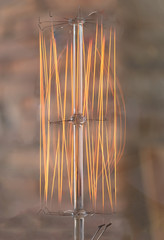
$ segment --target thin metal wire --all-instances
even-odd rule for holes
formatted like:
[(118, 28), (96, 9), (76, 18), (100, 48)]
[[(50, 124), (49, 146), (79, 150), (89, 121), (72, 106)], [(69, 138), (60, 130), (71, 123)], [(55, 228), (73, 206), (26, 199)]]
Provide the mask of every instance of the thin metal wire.
[(94, 240), (97, 235), (101, 229), (101, 228), (105, 226), (105, 224), (101, 224), (103, 225), (98, 226), (98, 228), (94, 234), (91, 240)]
[(112, 223), (110, 223), (106, 225), (104, 229), (101, 233), (97, 239), (98, 240), (100, 239), (107, 229), (108, 227), (112, 225)]
[(39, 23), (38, 25), (41, 31), (43, 31), (47, 29), (51, 29), (49, 28), (54, 27), (58, 29), (58, 28), (62, 28), (64, 26), (68, 25), (68, 23), (63, 23), (59, 24), (54, 24), (47, 26), (46, 26), (42, 28)]
[[(60, 27), (58, 29), (62, 27), (65, 25), (70, 24), (74, 24), (72, 23), (79, 24), (79, 22), (83, 22), (85, 25), (86, 28), (86, 24), (96, 24), (96, 19), (92, 18), (90, 18), (90, 17), (99, 13), (98, 11), (94, 11), (90, 13), (85, 17), (81, 17), (81, 14), (82, 16), (80, 9), (81, 11), (80, 7), (77, 15), (77, 16), (73, 18), (69, 18), (63, 17), (64, 20), (50, 20), (40, 21), (40, 17), (39, 20), (38, 26), (41, 31), (43, 31), (52, 27), (57, 27), (59, 26), (58, 23), (62, 25), (64, 25)], [(54, 23), (47, 26), (46, 26), (42, 28), (41, 24), (42, 25), (46, 23)], [(49, 17), (52, 18), (53, 16), (49, 10)], [(55, 23), (57, 24), (54, 24)]]

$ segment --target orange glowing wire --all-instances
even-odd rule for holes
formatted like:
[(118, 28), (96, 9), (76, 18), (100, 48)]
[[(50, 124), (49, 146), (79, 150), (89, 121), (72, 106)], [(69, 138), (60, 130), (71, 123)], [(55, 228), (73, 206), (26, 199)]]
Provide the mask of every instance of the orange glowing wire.
[(108, 66), (107, 81), (106, 96), (106, 113), (107, 115), (108, 102), (108, 98), (109, 84), (110, 70), (110, 66), (111, 52), (111, 36), (112, 30), (110, 27), (110, 32), (109, 47), (108, 62)]
[[(109, 147), (108, 142), (107, 129), (106, 130), (106, 141), (107, 151), (107, 155), (108, 169), (108, 175), (109, 189), (110, 198), (111, 204), (113, 207), (112, 200), (112, 196), (111, 181), (110, 166), (110, 161), (108, 160), (110, 160), (109, 156), (110, 158), (109, 153)], [(106, 164), (105, 167), (106, 169)]]
[(72, 106), (72, 116), (73, 114), (74, 108), (73, 97), (74, 99), (73, 94), (74, 94), (73, 91), (73, 54), (72, 43), (71, 45), (71, 51), (70, 60), (71, 64), (70, 64), (71, 78), (71, 92)]
[(76, 68), (76, 113), (78, 110), (79, 98), (78, 100), (79, 89), (77, 88), (79, 88), (78, 84), (79, 80), (79, 33), (78, 35), (79, 31), (79, 27), (78, 25), (77, 36), (77, 53)]
[(97, 43), (98, 29), (98, 22), (96, 25), (96, 29), (95, 44), (94, 59), (94, 63), (93, 78), (93, 83), (92, 98), (92, 111), (93, 113), (94, 103), (94, 97), (95, 85), (95, 81), (96, 67), (96, 59), (97, 47)]
[(95, 166), (94, 161), (95, 163), (94, 159), (95, 161), (94, 156), (95, 158), (94, 153), (94, 146), (93, 137), (93, 133), (92, 136), (92, 148), (91, 146), (92, 150), (92, 164), (93, 172), (92, 170), (93, 174), (93, 202), (92, 200), (93, 207), (95, 204)]
[(83, 59), (84, 73), (84, 77), (86, 73), (86, 65), (85, 52), (85, 48), (84, 37), (83, 39)]
[[(59, 144), (58, 159), (58, 202), (61, 203), (61, 191), (60, 186), (61, 188), (60, 179), (61, 179), (60, 175), (61, 175), (60, 171), (61, 169), (60, 164), (61, 166), (60, 161), (60, 144)], [(59, 143), (60, 141), (60, 134), (59, 136)]]
[(91, 191), (92, 201), (93, 199), (93, 169), (92, 164), (91, 149), (90, 136), (89, 123), (88, 121), (88, 138), (89, 152), (89, 158), (90, 172), (91, 178), (90, 176), (91, 182)]
[(56, 152), (55, 161), (53, 173), (52, 185), (51, 190), (51, 200), (53, 198), (54, 188), (55, 179), (56, 173), (57, 160), (59, 148), (59, 142), (60, 138), (59, 131), (58, 132), (58, 139)]
[[(66, 147), (65, 147), (66, 141), (65, 138), (65, 121), (63, 121), (63, 129), (62, 144), (62, 150), (61, 165), (61, 181), (60, 179), (61, 187), (61, 200), (62, 198), (62, 194), (63, 178), (63, 164), (64, 158), (63, 160), (64, 156), (64, 146), (65, 148), (65, 152), (66, 151), (67, 151)], [(67, 46), (66, 53), (66, 57), (65, 72), (65, 83), (64, 98), (64, 104), (63, 119), (65, 119), (66, 104), (66, 100), (67, 86), (67, 78), (68, 62), (68, 44)]]
[[(94, 156), (93, 155), (94, 159), (94, 206), (96, 210), (96, 203), (97, 197), (96, 186), (97, 182), (95, 181), (97, 181), (96, 176), (96, 158), (97, 150), (96, 152), (97, 148), (97, 141), (95, 141), (95, 143)], [(97, 128), (96, 131), (96, 135), (95, 139), (97, 139)]]
[[(44, 167), (44, 177), (45, 177), (44, 179), (46, 184), (47, 177), (46, 174), (47, 174), (46, 165), (46, 150), (47, 152), (46, 143), (46, 135), (45, 120), (45, 105), (44, 90), (43, 80), (42, 76), (40, 80), (41, 94), (41, 106), (42, 122), (41, 120), (42, 124), (42, 134), (43, 144), (42, 142), (43, 146), (43, 151)], [(44, 194), (46, 191), (46, 189), (44, 189)]]
[[(88, 52), (87, 67), (85, 79), (85, 89), (84, 102), (83, 115), (86, 108), (87, 119), (88, 118), (89, 120), (88, 104), (89, 87), (90, 71), (91, 65), (91, 61), (92, 45), (92, 40), (89, 45)], [(88, 180), (89, 178), (90, 184), (89, 182), (90, 188), (90, 197), (92, 200), (93, 203), (94, 191), (93, 186), (94, 188), (93, 181), (93, 175), (92, 171), (93, 171), (91, 155), (91, 151), (90, 134), (90, 130), (89, 121), (88, 122), (88, 137), (89, 153), (89, 161), (88, 165), (90, 170), (90, 174)]]
[(85, 130), (85, 136), (86, 148), (86, 152), (87, 164), (88, 178), (88, 186), (90, 199), (91, 201), (91, 187), (90, 172), (89, 157), (88, 156), (88, 145), (87, 141), (88, 143), (87, 138), (87, 134)]
[(88, 103), (89, 87), (90, 76), (91, 64), (92, 48), (92, 41), (90, 41), (88, 49), (87, 65), (87, 68), (85, 76), (85, 83), (84, 98), (83, 112), (83, 116), (85, 112), (88, 118)]
[[(100, 142), (102, 154), (102, 163), (104, 167), (105, 176), (106, 178), (106, 182), (108, 190), (108, 191), (110, 202), (112, 208), (113, 210), (112, 198), (110, 189), (109, 185), (107, 172), (105, 164), (104, 155), (104, 151), (102, 141), (102, 139), (100, 139)], [(104, 188), (101, 190), (104, 191)], [(102, 203), (104, 204), (104, 202)], [(103, 206), (104, 209), (104, 205)]]
[(42, 127), (42, 113), (41, 102), (41, 98), (42, 92), (41, 83), (43, 80), (42, 64), (42, 35), (40, 31), (39, 34), (39, 43), (40, 59), (40, 203), (41, 205), (41, 200), (42, 192), (41, 187), (42, 189), (42, 131), (41, 133)]
[[(98, 99), (98, 103), (97, 112), (99, 112), (100, 105), (101, 99), (100, 101), (101, 95), (101, 77), (99, 80), (99, 86)], [(101, 51), (102, 53), (103, 41), (103, 26), (101, 22)], [(100, 66), (100, 76), (102, 73), (102, 69), (101, 68), (102, 62), (102, 58), (101, 60), (102, 56), (100, 53), (100, 59), (101, 63)]]
[(63, 113), (62, 102), (61, 97), (60, 82), (58, 68), (57, 52), (56, 43), (56, 41), (53, 37), (53, 42), (54, 58), (55, 66), (56, 80), (57, 94), (58, 110), (58, 115), (59, 113), (59, 107), (60, 105), (60, 109), (62, 120), (63, 118)]
[(48, 131), (47, 136), (47, 158), (46, 163), (47, 161), (46, 170), (47, 170), (46, 177), (46, 193), (45, 191), (46, 197), (46, 201), (47, 203), (48, 188), (49, 172), (49, 167), (50, 151), (50, 107), (51, 91), (51, 69), (52, 53), (52, 41), (50, 41), (50, 67), (49, 72), (48, 87), (48, 100), (47, 104), (48, 112), (48, 123), (47, 130), (48, 128), (47, 133)]
[(73, 186), (73, 149), (74, 151), (73, 146), (73, 136), (72, 139), (72, 145), (71, 158), (71, 204), (72, 202), (72, 198), (73, 190), (72, 192)]
[(116, 33), (114, 29), (114, 167), (115, 171), (114, 173), (115, 189), (115, 206), (116, 204), (116, 200), (117, 184), (116, 176), (117, 160), (117, 148), (116, 144), (117, 138), (116, 140), (117, 128), (117, 117), (116, 98), (117, 91), (116, 88)]
[[(101, 119), (98, 119), (101, 121), (102, 119), (102, 124), (101, 122), (102, 128), (102, 136), (100, 140), (102, 139), (102, 147), (103, 145), (103, 86), (104, 70), (104, 59), (105, 43), (105, 37), (103, 37), (103, 39), (101, 51), (101, 57), (102, 55), (101, 59), (100, 70), (101, 86), (101, 91), (100, 89), (101, 97), (101, 104), (100, 102), (101, 110)], [(103, 210), (104, 208), (104, 166), (102, 163), (102, 198)]]

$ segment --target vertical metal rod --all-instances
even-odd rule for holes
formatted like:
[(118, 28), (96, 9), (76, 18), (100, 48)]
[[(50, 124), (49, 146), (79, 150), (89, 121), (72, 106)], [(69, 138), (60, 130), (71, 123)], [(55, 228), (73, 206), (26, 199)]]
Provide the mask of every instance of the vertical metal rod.
[(76, 24), (73, 24), (73, 114), (75, 114), (75, 103), (76, 105), (75, 100), (75, 82), (76, 78), (75, 80), (76, 76)]
[[(83, 209), (83, 126), (79, 123), (74, 125), (73, 129), (74, 133), (74, 210), (78, 211)], [(78, 95), (77, 113), (76, 111), (76, 107), (74, 113), (75, 115), (82, 114), (82, 106), (83, 108), (82, 99), (83, 78), (83, 58), (82, 53), (83, 53), (82, 49), (83, 45), (83, 26), (80, 22), (78, 25), (79, 43), (79, 53), (77, 53), (78, 58), (79, 56), (78, 63), (79, 61), (78, 68), (78, 74), (79, 72), (78, 81), (79, 81), (77, 85), (78, 85), (79, 91), (78, 90), (79, 96)], [(76, 31), (77, 27), (73, 24), (73, 68), (74, 74), (73, 72), (74, 80), (73, 82), (74, 86), (73, 87), (74, 93), (76, 92), (76, 78), (75, 80), (76, 73), (75, 75), (76, 67), (76, 40)], [(74, 94), (74, 105), (75, 107), (76, 105), (76, 99)]]
[(74, 210), (77, 212), (81, 210), (83, 210), (84, 204), (83, 185), (83, 126), (79, 125), (74, 126)]
[(79, 109), (78, 109), (80, 114), (82, 114), (82, 99), (83, 95), (82, 97), (83, 83), (83, 24), (81, 23), (79, 23), (79, 86), (78, 84), (79, 88), (79, 92), (78, 90), (79, 96)]
[(74, 219), (74, 240), (84, 240), (84, 218), (80, 218), (80, 219), (76, 217)]
[[(73, 88), (74, 98), (73, 96), (74, 102), (74, 115), (78, 116), (82, 115), (83, 103), (82, 99), (83, 83), (83, 31), (83, 27), (82, 23), (78, 23), (78, 28), (74, 23), (73, 26)], [(74, 210), (75, 214), (80, 215), (80, 213), (83, 209), (84, 208), (84, 204), (83, 173), (83, 127), (80, 123), (76, 124), (73, 126), (74, 142)], [(84, 240), (84, 219), (83, 217), (75, 216), (74, 219), (74, 240)], [(78, 103), (76, 103), (76, 99), (75, 95), (76, 91), (76, 61), (78, 55), (78, 59), (78, 83), (78, 100), (77, 98)], [(77, 43), (77, 39), (79, 39), (79, 41), (78, 46), (79, 44), (78, 51), (79, 51), (77, 54), (77, 49), (76, 47)], [(78, 38), (76, 38), (76, 29), (78, 29)], [(76, 110), (76, 104), (77, 106), (77, 113)]]

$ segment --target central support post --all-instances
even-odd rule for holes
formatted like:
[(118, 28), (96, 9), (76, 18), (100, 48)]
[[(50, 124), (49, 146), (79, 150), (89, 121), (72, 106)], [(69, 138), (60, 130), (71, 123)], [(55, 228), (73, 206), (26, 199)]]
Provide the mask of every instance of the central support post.
[(74, 214), (75, 212), (74, 221), (74, 240), (84, 240), (84, 218), (83, 214), (84, 208), (84, 197), (83, 174), (83, 127), (82, 123), (83, 115), (82, 116), (83, 110), (83, 95), (82, 97), (83, 89), (83, 24), (80, 22), (73, 24), (73, 101), (74, 99), (73, 106), (74, 112), (73, 116), (74, 122), (73, 128), (74, 140)]

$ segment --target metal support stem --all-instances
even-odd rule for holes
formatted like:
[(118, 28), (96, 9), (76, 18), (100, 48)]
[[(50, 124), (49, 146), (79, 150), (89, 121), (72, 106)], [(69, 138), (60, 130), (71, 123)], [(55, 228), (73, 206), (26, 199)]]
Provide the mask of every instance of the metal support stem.
[(83, 110), (82, 107), (83, 107), (82, 100), (83, 83), (83, 25), (81, 22), (79, 25), (79, 82), (78, 87), (79, 85), (79, 92), (78, 90), (79, 96), (79, 104), (78, 111), (81, 115)]
[(74, 240), (84, 240), (84, 218), (85, 217), (81, 218), (74, 217)]
[(76, 76), (76, 24), (73, 24), (73, 114), (75, 114), (75, 103), (76, 105), (75, 100), (75, 92), (76, 94), (75, 90)]
[[(83, 193), (84, 195), (83, 182), (83, 128), (82, 124), (78, 123), (74, 123), (76, 124), (73, 126), (74, 142), (74, 211), (76, 216), (74, 218), (74, 240), (84, 240), (84, 217), (80, 216), (82, 211), (83, 211), (84, 205), (84, 198)], [(77, 25), (73, 23), (73, 94), (74, 104), (73, 102), (74, 110), (74, 115), (78, 116), (82, 116), (83, 104), (82, 100), (83, 80), (83, 27), (82, 23), (78, 23), (78, 28)], [(76, 70), (78, 71), (78, 75), (76, 80)], [(78, 38), (76, 35), (76, 31), (78, 29)], [(76, 95), (78, 91), (78, 96), (76, 99)], [(78, 44), (78, 48), (75, 46)], [(76, 42), (79, 41), (78, 43)]]

